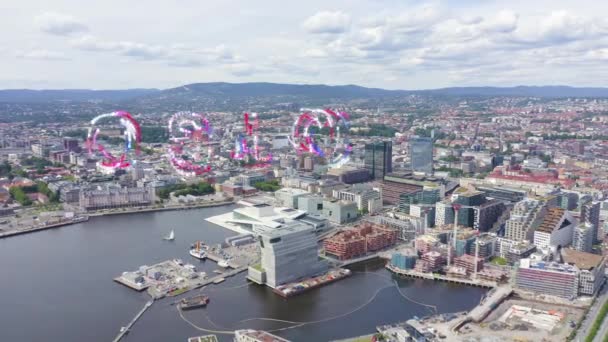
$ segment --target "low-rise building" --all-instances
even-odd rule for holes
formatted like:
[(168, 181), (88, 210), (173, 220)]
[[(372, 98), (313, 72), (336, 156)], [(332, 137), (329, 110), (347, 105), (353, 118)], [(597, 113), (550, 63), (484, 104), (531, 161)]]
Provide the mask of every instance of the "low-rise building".
[(568, 299), (576, 298), (578, 294), (579, 274), (579, 269), (575, 266), (550, 262), (550, 263), (528, 259), (522, 259), (516, 275), (516, 286), (521, 289), (540, 294), (551, 295)]

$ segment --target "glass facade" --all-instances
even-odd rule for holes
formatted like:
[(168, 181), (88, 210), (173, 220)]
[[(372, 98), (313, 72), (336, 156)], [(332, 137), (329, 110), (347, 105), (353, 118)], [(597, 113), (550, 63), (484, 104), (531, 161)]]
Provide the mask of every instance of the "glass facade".
[(381, 142), (376, 142), (365, 145), (364, 162), (365, 167), (373, 179), (383, 179), (385, 175), (392, 172), (392, 141), (383, 141)]
[(433, 142), (431, 138), (418, 137), (410, 140), (410, 155), (412, 171), (415, 172), (421, 172), (427, 174), (432, 174), (433, 170)]

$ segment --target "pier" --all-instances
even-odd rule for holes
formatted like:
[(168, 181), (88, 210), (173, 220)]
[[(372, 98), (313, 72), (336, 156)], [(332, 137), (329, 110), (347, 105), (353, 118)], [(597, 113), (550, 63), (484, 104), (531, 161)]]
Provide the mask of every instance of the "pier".
[(130, 330), (134, 324), (135, 324), (148, 308), (150, 308), (154, 302), (153, 298), (152, 300), (148, 301), (145, 305), (136, 315), (129, 323), (128, 325), (122, 328), (121, 329), (119, 333), (113, 340), (113, 342), (117, 342), (121, 340)]

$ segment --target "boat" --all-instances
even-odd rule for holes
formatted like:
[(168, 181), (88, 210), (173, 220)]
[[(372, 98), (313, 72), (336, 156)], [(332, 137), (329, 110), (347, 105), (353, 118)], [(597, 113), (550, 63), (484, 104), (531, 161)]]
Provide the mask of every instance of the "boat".
[(183, 298), (179, 303), (179, 308), (183, 310), (187, 310), (194, 309), (202, 307), (205, 307), (209, 302), (209, 297), (208, 297), (204, 295), (199, 295), (187, 298)]
[(192, 249), (190, 249), (189, 254), (194, 257), (202, 260), (206, 258), (208, 256), (207, 255), (204, 248), (201, 248), (201, 242), (199, 241), (198, 240)]
[(224, 268), (228, 268), (229, 266), (228, 262), (224, 260), (219, 260), (218, 262), (218, 266)]
[(175, 235), (174, 230), (171, 230), (170, 234), (167, 236), (163, 237), (163, 240), (173, 241), (175, 239)]

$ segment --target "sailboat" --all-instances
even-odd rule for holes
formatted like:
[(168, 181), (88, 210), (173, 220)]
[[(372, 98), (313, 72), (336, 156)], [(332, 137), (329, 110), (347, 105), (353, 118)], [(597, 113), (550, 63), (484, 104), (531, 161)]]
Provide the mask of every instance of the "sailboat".
[(173, 241), (175, 239), (175, 235), (174, 230), (171, 230), (170, 234), (167, 236), (163, 237), (163, 240)]

